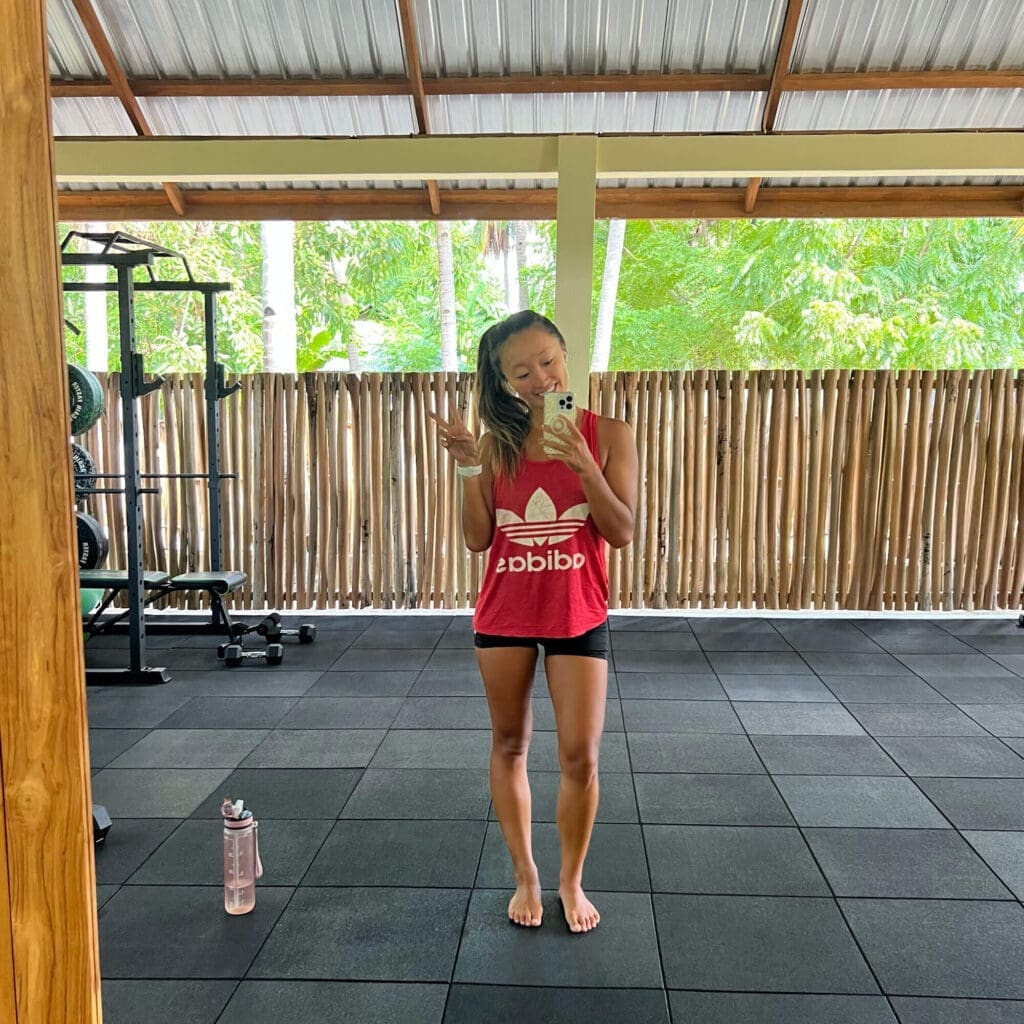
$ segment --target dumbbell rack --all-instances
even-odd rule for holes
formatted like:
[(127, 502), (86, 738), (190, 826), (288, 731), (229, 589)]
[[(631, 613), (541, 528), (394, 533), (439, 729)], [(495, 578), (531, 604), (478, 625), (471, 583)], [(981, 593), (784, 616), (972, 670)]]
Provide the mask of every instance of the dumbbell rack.
[[(207, 480), (209, 522), (210, 572), (222, 572), (220, 480), (234, 475), (219, 473), (220, 401), (241, 389), (240, 383), (225, 387), (225, 369), (216, 354), (216, 295), (231, 290), (231, 283), (196, 281), (184, 255), (122, 232), (100, 233), (70, 231), (60, 245), (63, 267), (98, 265), (115, 268), (116, 282), (64, 282), (65, 291), (96, 292), (116, 291), (118, 299), (121, 372), (119, 391), (122, 411), (123, 474), (96, 474), (98, 480), (115, 476), (125, 482), (123, 488), (94, 488), (93, 493), (124, 493), (125, 499), (129, 656), (128, 667), (88, 669), (88, 683), (150, 684), (170, 681), (165, 668), (147, 665), (144, 579), (142, 563), (142, 494), (157, 492), (153, 487), (143, 487), (143, 480), (158, 477), (201, 477)], [(140, 444), (138, 399), (161, 386), (162, 377), (146, 382), (142, 354), (136, 351), (134, 305), (136, 292), (198, 292), (204, 297), (205, 387), (207, 426), (207, 470), (206, 474), (140, 474), (138, 455)], [(209, 622), (149, 624), (153, 632), (225, 632), (226, 626), (219, 605), (214, 602)], [(153, 271), (155, 260), (162, 258), (178, 259), (185, 270), (187, 280), (159, 281)], [(68, 252), (68, 245), (75, 237), (100, 248), (99, 252)], [(136, 267), (146, 267), (149, 280), (135, 281)]]

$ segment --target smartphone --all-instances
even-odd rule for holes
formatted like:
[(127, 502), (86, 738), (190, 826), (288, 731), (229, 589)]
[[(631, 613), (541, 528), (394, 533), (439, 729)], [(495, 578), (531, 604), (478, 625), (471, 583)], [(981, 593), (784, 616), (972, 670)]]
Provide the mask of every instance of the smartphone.
[(558, 433), (565, 433), (565, 425), (559, 421), (562, 416), (571, 423), (575, 423), (575, 408), (574, 397), (571, 392), (560, 392), (555, 391), (544, 394), (544, 426), (549, 426)]

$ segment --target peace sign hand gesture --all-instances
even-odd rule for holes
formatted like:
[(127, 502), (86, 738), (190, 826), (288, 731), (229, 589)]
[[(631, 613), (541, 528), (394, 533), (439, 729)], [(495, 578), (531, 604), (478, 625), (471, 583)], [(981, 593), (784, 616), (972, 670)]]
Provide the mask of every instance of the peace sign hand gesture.
[(449, 399), (449, 420), (444, 419), (436, 413), (428, 411), (427, 415), (436, 422), (441, 444), (455, 460), (458, 465), (466, 467), (480, 465), (481, 461), (477, 440), (464, 423), (453, 400)]

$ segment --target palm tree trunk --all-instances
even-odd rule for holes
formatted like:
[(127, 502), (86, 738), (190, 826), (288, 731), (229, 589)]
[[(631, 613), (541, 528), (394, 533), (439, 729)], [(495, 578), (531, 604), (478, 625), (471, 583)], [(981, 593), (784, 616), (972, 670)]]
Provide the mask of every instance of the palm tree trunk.
[(518, 310), (530, 308), (527, 280), (525, 275), (526, 259), (526, 245), (528, 226), (528, 221), (514, 221), (514, 228), (516, 271), (518, 286)]
[(295, 226), (292, 221), (267, 221), (261, 223), (261, 241), (263, 253), (263, 292), (264, 308), (263, 337), (264, 347), (263, 368), (265, 372), (297, 373), (297, 353), (294, 266), (294, 248)]
[[(109, 369), (108, 350), (108, 292), (86, 292), (84, 297), (86, 362), (87, 368), (95, 372), (105, 372)], [(100, 265), (86, 265), (85, 270), (85, 279), (89, 282), (105, 282), (107, 278), (107, 267)], [(106, 232), (108, 226), (102, 223), (85, 225), (83, 229), (98, 233)]]
[(458, 370), (457, 337), (455, 307), (454, 265), (451, 229), (448, 222), (436, 221), (439, 283), (441, 349), (441, 372), (453, 372)]
[(607, 371), (610, 353), (610, 345), (623, 247), (626, 221), (622, 219), (612, 219), (609, 223), (609, 229), (595, 335), (590, 368), (592, 372), (602, 372)]

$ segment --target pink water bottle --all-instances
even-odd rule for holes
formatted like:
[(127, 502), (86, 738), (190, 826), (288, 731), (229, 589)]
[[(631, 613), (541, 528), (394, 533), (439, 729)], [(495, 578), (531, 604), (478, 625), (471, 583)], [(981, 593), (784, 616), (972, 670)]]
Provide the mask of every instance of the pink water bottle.
[(252, 816), (251, 811), (244, 809), (244, 801), (225, 799), (220, 810), (224, 819), (223, 841), (224, 897), (226, 912), (233, 915), (247, 914), (255, 907), (255, 882), (264, 873), (258, 851), (258, 823)]

